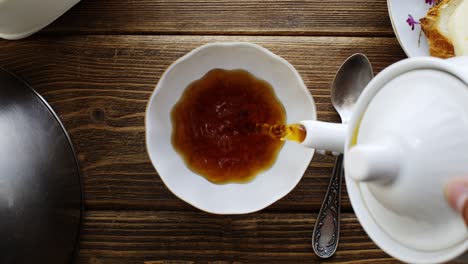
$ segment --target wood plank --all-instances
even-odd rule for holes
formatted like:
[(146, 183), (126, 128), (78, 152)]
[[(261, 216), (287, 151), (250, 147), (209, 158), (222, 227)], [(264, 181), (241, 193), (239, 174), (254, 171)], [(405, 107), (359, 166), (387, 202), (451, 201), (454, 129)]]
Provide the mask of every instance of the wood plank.
[[(395, 38), (309, 37), (197, 36), (80, 36), (42, 37), (36, 36), (20, 42), (0, 41), (0, 65), (20, 75), (44, 96), (57, 112), (68, 130), (76, 149), (81, 166), (87, 209), (195, 210), (171, 194), (161, 181), (150, 163), (145, 150), (144, 123), (144, 114), (147, 101), (163, 71), (175, 60), (192, 49), (204, 43), (219, 41), (248, 41), (260, 44), (288, 60), (296, 67), (316, 100), (319, 120), (338, 121), (338, 117), (330, 103), (329, 88), (335, 72), (344, 59), (353, 53), (360, 52), (367, 54), (377, 71), (405, 57)], [(286, 197), (267, 209), (271, 211), (312, 212), (319, 209), (333, 167), (333, 158), (316, 155), (309, 169), (296, 189)], [(344, 194), (344, 210), (350, 210), (349, 202)]]
[(45, 30), (49, 33), (119, 34), (167, 34), (250, 35), (310, 35), (385, 36), (394, 36), (388, 15), (386, 0), (364, 0), (360, 1), (350, 0), (266, 0), (262, 1), (242, 0), (233, 1), (229, 0), (128, 0), (84, 0)]
[(140, 263), (150, 264), (163, 263), (188, 263), (214, 261), (218, 262), (273, 263), (327, 262), (342, 263), (399, 263), (379, 249), (368, 237), (352, 214), (344, 214), (341, 223), (341, 237), (337, 253), (334, 257), (326, 261), (316, 257), (311, 247), (311, 232), (316, 214), (284, 214), (264, 213), (236, 216), (219, 216), (196, 212), (173, 212), (127, 211), (122, 212), (110, 211), (87, 211), (84, 220), (78, 258), (78, 263), (101, 264)]

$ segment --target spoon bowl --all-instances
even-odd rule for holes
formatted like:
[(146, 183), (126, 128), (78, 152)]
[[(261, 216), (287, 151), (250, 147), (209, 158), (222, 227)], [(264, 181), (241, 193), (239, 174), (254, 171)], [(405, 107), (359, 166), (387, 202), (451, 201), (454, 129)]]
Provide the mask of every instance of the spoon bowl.
[(358, 54), (351, 55), (341, 66), (335, 76), (331, 89), (331, 100), (332, 104), (338, 113), (343, 123), (347, 123), (352, 112), (354, 106), (362, 91), (374, 76), (371, 64), (367, 57), (363, 54), (357, 53)]

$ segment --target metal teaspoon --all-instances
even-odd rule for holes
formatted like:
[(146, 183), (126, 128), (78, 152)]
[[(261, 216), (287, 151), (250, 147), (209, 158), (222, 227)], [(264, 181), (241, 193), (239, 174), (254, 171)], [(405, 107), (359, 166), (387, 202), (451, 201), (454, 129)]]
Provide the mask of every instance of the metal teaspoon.
[[(340, 228), (341, 192), (342, 179), (344, 175), (343, 166), (343, 153), (336, 158), (335, 164), (330, 182), (314, 227), (312, 238), (312, 245), (315, 253), (322, 258), (329, 258), (335, 253), (338, 244)], [(342, 123), (346, 124), (348, 122), (354, 106), (363, 89), (364, 89), (373, 77), (373, 72), (371, 64), (366, 56), (358, 53), (351, 56), (341, 65), (334, 79), (331, 90), (331, 98), (332, 104), (340, 116)]]

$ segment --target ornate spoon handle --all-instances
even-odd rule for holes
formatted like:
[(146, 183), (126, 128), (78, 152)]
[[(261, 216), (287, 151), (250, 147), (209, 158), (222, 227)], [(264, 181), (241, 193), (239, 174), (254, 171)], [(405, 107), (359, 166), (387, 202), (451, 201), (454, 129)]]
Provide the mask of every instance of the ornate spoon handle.
[(329, 258), (334, 254), (337, 248), (339, 237), (340, 226), (341, 188), (343, 173), (343, 155), (339, 155), (336, 160), (332, 176), (329, 183), (328, 189), (316, 221), (312, 237), (312, 245), (315, 253), (322, 258)]

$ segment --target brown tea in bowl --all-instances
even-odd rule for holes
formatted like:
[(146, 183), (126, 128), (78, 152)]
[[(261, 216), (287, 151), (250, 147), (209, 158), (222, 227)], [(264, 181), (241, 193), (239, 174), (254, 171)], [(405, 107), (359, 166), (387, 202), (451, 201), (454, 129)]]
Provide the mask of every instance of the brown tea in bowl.
[(284, 125), (286, 121), (286, 112), (270, 84), (263, 80), (257, 78), (246, 70), (233, 70), (213, 69), (207, 73), (200, 79), (193, 82), (187, 87), (179, 100), (172, 110), (171, 115), (173, 129), (172, 134), (172, 143), (175, 149), (183, 158), (187, 166), (193, 171), (214, 183), (221, 184), (233, 182), (240, 183), (246, 182), (254, 178), (258, 173), (268, 169), (273, 165), (284, 142), (273, 138), (267, 134), (258, 132), (258, 124)]

